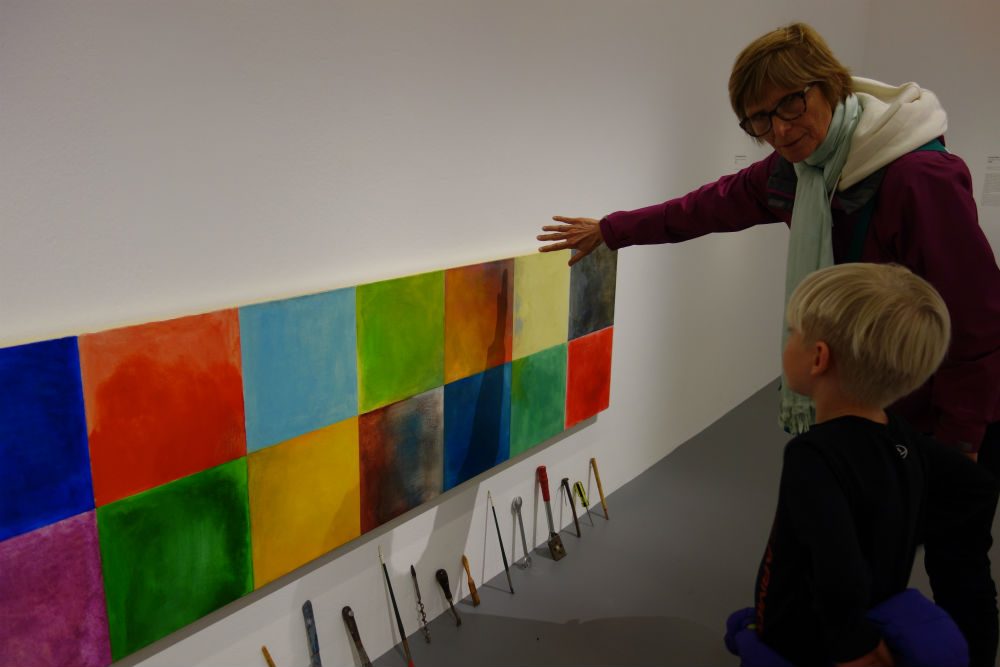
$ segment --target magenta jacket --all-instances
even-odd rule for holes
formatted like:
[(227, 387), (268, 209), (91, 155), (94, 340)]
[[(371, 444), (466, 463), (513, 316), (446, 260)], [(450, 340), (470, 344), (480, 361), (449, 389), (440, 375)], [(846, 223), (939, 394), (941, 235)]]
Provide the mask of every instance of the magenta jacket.
[[(969, 170), (961, 158), (945, 152), (913, 152), (901, 157), (833, 198), (833, 244), (836, 263), (847, 261), (852, 232), (860, 211), (872, 196), (877, 196), (860, 261), (902, 264), (934, 285), (944, 298), (952, 319), (952, 345), (942, 367), (924, 386), (892, 407), (920, 429), (932, 433), (941, 441), (977, 452), (987, 424), (1000, 420), (1000, 270), (979, 223)], [(632, 245), (680, 242), (714, 232), (738, 231), (755, 225), (778, 222), (790, 224), (796, 181), (793, 166), (775, 153), (735, 174), (727, 175), (684, 196), (642, 209), (612, 213), (600, 221), (604, 241), (612, 250)]]

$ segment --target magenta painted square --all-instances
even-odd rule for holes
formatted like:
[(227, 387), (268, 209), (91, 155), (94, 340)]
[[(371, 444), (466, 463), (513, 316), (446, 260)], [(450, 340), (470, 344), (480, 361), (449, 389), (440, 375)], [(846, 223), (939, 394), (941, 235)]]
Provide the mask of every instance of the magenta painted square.
[(0, 664), (33, 667), (72, 665), (76, 667), (104, 667), (111, 662), (105, 599), (103, 590), (95, 514), (92, 510), (0, 543)]

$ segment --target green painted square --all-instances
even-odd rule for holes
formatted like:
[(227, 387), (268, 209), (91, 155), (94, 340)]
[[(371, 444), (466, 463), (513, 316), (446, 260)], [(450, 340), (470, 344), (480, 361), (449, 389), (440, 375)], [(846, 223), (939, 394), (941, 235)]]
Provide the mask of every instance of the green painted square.
[(567, 344), (561, 344), (512, 362), (510, 449), (510, 458), (515, 457), (563, 431), (565, 412), (567, 365)]
[(439, 271), (358, 286), (356, 291), (357, 301), (359, 406), (360, 412), (366, 412), (444, 385), (445, 272)]
[(123, 499), (97, 509), (97, 516), (113, 659), (117, 660), (240, 597), (253, 589), (246, 461), (245, 457)]

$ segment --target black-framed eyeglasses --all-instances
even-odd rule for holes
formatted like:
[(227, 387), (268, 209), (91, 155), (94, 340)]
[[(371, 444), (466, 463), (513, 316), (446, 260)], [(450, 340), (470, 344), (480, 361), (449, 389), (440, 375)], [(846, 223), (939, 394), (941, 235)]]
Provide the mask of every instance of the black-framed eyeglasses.
[(789, 94), (782, 98), (772, 110), (758, 112), (740, 121), (739, 125), (750, 136), (756, 138), (764, 135), (772, 130), (772, 117), (777, 116), (781, 119), (787, 121), (795, 120), (803, 115), (807, 111), (806, 95), (814, 84), (809, 84), (801, 91)]

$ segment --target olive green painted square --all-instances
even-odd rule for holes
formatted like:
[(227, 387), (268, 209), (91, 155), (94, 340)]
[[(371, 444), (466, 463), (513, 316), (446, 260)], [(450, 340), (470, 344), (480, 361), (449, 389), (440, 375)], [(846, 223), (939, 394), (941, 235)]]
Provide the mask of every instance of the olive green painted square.
[(113, 660), (118, 660), (251, 591), (253, 587), (246, 461), (245, 457), (123, 499), (96, 509)]
[(526, 451), (563, 431), (565, 415), (567, 366), (567, 344), (560, 344), (512, 362), (510, 449), (510, 458)]
[(358, 286), (356, 291), (357, 299), (359, 410), (363, 413), (444, 385), (445, 272), (439, 271)]

